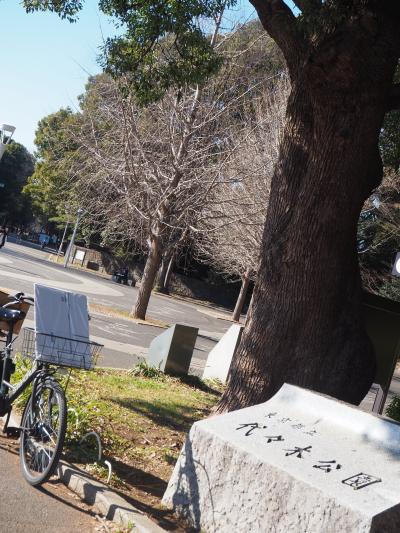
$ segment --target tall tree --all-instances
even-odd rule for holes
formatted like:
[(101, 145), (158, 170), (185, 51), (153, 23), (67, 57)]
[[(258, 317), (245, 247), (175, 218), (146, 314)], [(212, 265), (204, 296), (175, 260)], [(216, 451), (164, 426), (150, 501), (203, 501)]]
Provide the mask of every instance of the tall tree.
[(395, 290), (389, 290), (393, 279), (391, 273), (395, 254), (400, 248), (400, 173), (386, 167), (382, 184), (365, 204), (361, 214), (358, 229), (358, 250), (364, 287), (371, 291), (385, 295), (390, 294), (400, 300), (400, 294), (398, 283), (394, 282), (393, 289), (397, 289), (397, 297)]
[(233, 321), (239, 321), (250, 283), (258, 270), (259, 256), (274, 167), (278, 156), (284, 121), (287, 97), (289, 89), (286, 76), (279, 75), (278, 80), (269, 88), (263, 84), (242, 107), (242, 125), (235, 129), (233, 136), (236, 144), (229, 161), (223, 170), (226, 177), (219, 182), (210, 201), (205, 207), (205, 215), (203, 219), (202, 237), (196, 244), (200, 252), (215, 269), (231, 279), (241, 279), (241, 287), (232, 317)]
[[(257, 283), (250, 312), (240, 347), (233, 360), (226, 391), (219, 405), (220, 411), (234, 409), (266, 400), (274, 394), (285, 381), (316, 390), (353, 403), (361, 402), (374, 379), (375, 363), (373, 349), (364, 329), (360, 313), (361, 285), (356, 246), (357, 223), (364, 201), (382, 180), (382, 164), (378, 149), (378, 140), (385, 113), (400, 106), (400, 85), (394, 83), (395, 70), (400, 54), (400, 3), (396, 0), (293, 0), (296, 12), (282, 0), (251, 0), (265, 29), (281, 48), (289, 70), (292, 89), (288, 103), (285, 129), (272, 182)], [(132, 15), (134, 52), (141, 46), (143, 58), (161, 36), (169, 32), (179, 32), (188, 45), (190, 36), (199, 37), (199, 27), (192, 27), (198, 10), (215, 9), (217, 1), (163, 2), (164, 10), (152, 9), (155, 3), (144, 0), (133, 3), (102, 0), (101, 4)], [(177, 54), (190, 61), (191, 46), (178, 48)], [(51, 2), (58, 8), (77, 7), (78, 2)], [(49, 6), (49, 1), (26, 0), (25, 4)], [(133, 71), (145, 80), (152, 68)], [(166, 64), (173, 70), (175, 62), (167, 56)], [(122, 58), (127, 58), (129, 49), (125, 47)]]
[[(395, 299), (400, 300), (400, 283), (391, 274), (395, 252), (400, 249), (400, 111), (394, 110), (386, 114), (380, 136), (379, 146), (384, 166), (384, 176), (381, 184), (364, 206), (359, 222), (358, 233), (358, 244), (361, 269), (364, 285), (370, 290)], [(396, 82), (400, 82), (400, 64), (395, 75)]]
[(248, 321), (230, 373), (227, 390), (218, 409), (232, 409), (267, 399), (277, 391), (284, 381), (323, 392), (355, 404), (362, 400), (374, 379), (375, 361), (373, 350), (362, 323), (360, 308), (361, 287), (356, 246), (357, 222), (363, 203), (382, 179), (382, 165), (378, 150), (378, 138), (385, 112), (400, 102), (395, 96), (399, 88), (393, 85), (393, 78), (400, 51), (400, 5), (393, 1), (295, 1), (302, 14), (296, 17), (284, 2), (255, 0), (254, 4), (265, 28), (275, 39), (285, 55), (291, 78), (292, 90), (288, 103), (285, 130), (273, 179), (265, 229), (259, 274)]
[(22, 193), (23, 188), (26, 184), (34, 169), (34, 160), (32, 156), (24, 146), (16, 142), (11, 141), (7, 147), (0, 164), (0, 224), (7, 224), (24, 225), (29, 222), (31, 222), (32, 216), (31, 206), (29, 201)]
[[(190, 228), (194, 225), (221, 173), (220, 168), (227, 156), (228, 149), (216, 140), (221, 130), (218, 126), (224, 114), (221, 108), (221, 96), (216, 89), (221, 89), (221, 85), (203, 87), (208, 98), (200, 99), (200, 89), (182, 91), (179, 97), (172, 90), (159, 101), (143, 109), (131, 95), (123, 96), (121, 92), (122, 79), (118, 84), (103, 74), (90, 81), (86, 94), (81, 100), (82, 112), (70, 129), (70, 135), (79, 145), (74, 161), (65, 172), (71, 179), (71, 187), (86, 212), (86, 221), (99, 229), (109, 244), (124, 241), (136, 244), (147, 256), (137, 301), (132, 313), (135, 317), (144, 319), (156, 274), (161, 262), (162, 255), (166, 256), (187, 237)], [(230, 99), (225, 96), (224, 103), (229, 110)]]
[(71, 203), (70, 211), (74, 212), (72, 205), (75, 203), (71, 194), (71, 188), (65, 187), (67, 172), (71, 163), (70, 159), (74, 154), (77, 148), (73, 138), (66, 137), (68, 127), (74, 120), (74, 114), (70, 108), (65, 108), (49, 115), (39, 121), (35, 136), (36, 158), (35, 171), (29, 178), (23, 193), (30, 198), (36, 215), (47, 220), (56, 220), (64, 221), (68, 207)]

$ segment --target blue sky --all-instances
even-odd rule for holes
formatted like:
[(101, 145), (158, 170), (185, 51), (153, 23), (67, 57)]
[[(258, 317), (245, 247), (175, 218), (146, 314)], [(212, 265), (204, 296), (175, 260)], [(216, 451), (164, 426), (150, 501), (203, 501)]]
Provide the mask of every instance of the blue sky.
[[(0, 84), (0, 123), (8, 123), (16, 126), (15, 140), (25, 145), (30, 151), (34, 150), (34, 133), (39, 119), (63, 107), (70, 106), (75, 109), (77, 105), (77, 96), (83, 92), (88, 75), (99, 73), (100, 67), (96, 64), (102, 39), (116, 34), (114, 24), (97, 10), (98, 0), (87, 0), (77, 23), (73, 24), (61, 20), (55, 15), (47, 13), (26, 14), (19, 0), (0, 0), (0, 29), (2, 41)], [(241, 0), (232, 17), (243, 19), (251, 17), (254, 12), (247, 0)]]

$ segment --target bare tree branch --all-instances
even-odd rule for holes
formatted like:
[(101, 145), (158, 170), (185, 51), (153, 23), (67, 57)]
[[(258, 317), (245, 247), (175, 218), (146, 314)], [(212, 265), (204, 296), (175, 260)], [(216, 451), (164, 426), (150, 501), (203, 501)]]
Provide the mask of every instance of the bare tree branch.
[(273, 171), (278, 155), (278, 149), (283, 127), (287, 96), (289, 88), (287, 82), (284, 78), (270, 93), (265, 87), (257, 97), (253, 96), (254, 116), (243, 125), (233, 136), (235, 141), (233, 150), (221, 169), (224, 179), (220, 179), (205, 203), (199, 226), (202, 230), (202, 236), (196, 243), (198, 250), (216, 270), (232, 279), (254, 278), (258, 268), (258, 258)]
[(255, 8), (263, 26), (269, 34), (276, 42), (281, 49), (291, 73), (295, 71), (306, 51), (307, 44), (300, 30), (298, 22), (292, 11), (283, 0), (249, 0)]

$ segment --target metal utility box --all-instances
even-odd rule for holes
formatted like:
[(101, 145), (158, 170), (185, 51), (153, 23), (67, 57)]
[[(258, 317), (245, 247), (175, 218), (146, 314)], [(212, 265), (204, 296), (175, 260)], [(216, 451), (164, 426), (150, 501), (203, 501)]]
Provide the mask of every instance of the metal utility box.
[(400, 303), (368, 292), (364, 292), (363, 297), (363, 306), (364, 320), (367, 333), (371, 340), (375, 349), (377, 368), (375, 382), (378, 386), (378, 390), (373, 407), (374, 412), (382, 413), (393, 375), (395, 370), (396, 364), (400, 356)]

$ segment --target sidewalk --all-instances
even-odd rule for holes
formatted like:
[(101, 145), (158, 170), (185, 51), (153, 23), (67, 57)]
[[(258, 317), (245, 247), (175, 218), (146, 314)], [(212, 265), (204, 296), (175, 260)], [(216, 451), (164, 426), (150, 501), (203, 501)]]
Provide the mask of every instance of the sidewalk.
[(80, 504), (68, 490), (59, 482), (48, 483), (40, 490), (34, 488), (27, 484), (20, 471), (18, 449), (14, 442), (0, 435), (0, 497), (1, 501), (0, 508), (0, 531), (18, 533), (70, 533), (77, 532), (84, 533), (105, 530), (101, 527), (101, 523), (95, 518), (95, 514)]
[[(167, 533), (159, 526), (142, 512), (134, 507), (109, 487), (97, 481), (87, 473), (61, 460), (52, 479), (38, 488), (31, 487), (25, 480), (20, 470), (19, 445), (17, 440), (8, 438), (1, 432), (5, 418), (0, 419), (0, 532), (7, 531), (19, 533), (59, 533), (90, 533), (94, 532), (119, 533), (125, 532), (140, 533)], [(14, 427), (19, 425), (19, 417), (11, 416), (10, 422)], [(15, 502), (18, 502), (18, 510), (22, 508), (22, 512), (15, 513)], [(59, 516), (63, 516), (63, 523), (59, 522)]]

